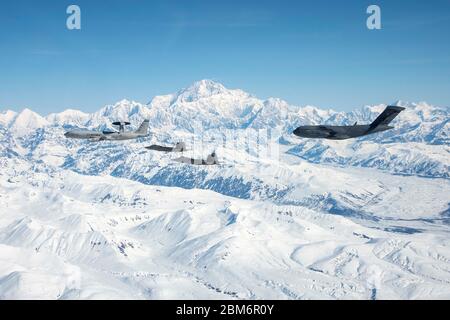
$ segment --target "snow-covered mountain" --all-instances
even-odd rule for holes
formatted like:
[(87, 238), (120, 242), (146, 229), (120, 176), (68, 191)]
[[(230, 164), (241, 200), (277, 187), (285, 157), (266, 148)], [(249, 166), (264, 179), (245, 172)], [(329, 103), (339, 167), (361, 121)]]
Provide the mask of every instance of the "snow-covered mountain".
[[(192, 299), (421, 299), (426, 298), (447, 299), (450, 295), (450, 253), (448, 239), (448, 210), (439, 214), (445, 203), (450, 187), (442, 181), (410, 177), (396, 177), (385, 191), (383, 185), (374, 185), (375, 177), (365, 178), (363, 170), (352, 173), (334, 172), (333, 187), (364, 192), (359, 198), (379, 217), (366, 216), (357, 221), (343, 216), (336, 212), (300, 204), (276, 204), (270, 201), (243, 200), (206, 190), (153, 186), (109, 176), (86, 176), (41, 163), (33, 163), (16, 158), (1, 157), (0, 162), (0, 299), (96, 299), (100, 298), (141, 299), (187, 298)], [(323, 189), (322, 180), (309, 176), (309, 190), (312, 194)], [(308, 172), (300, 163), (297, 171)], [(385, 183), (390, 177), (380, 177)]]
[[(0, 112), (0, 220), (0, 298), (45, 297), (56, 298), (90, 298), (109, 297), (134, 298), (442, 298), (450, 296), (448, 225), (450, 200), (449, 110), (422, 103), (396, 102), (406, 108), (393, 123), (395, 130), (347, 141), (306, 140), (293, 137), (292, 130), (300, 124), (338, 124), (371, 123), (386, 106), (366, 106), (351, 112), (339, 112), (308, 106), (294, 106), (276, 97), (262, 100), (241, 90), (228, 89), (218, 82), (202, 80), (176, 93), (154, 97), (148, 104), (124, 100), (91, 114), (73, 110), (43, 116), (30, 110)], [(63, 132), (75, 127), (99, 130), (111, 127), (111, 121), (128, 120), (135, 129), (144, 118), (150, 120), (151, 137), (129, 142), (91, 142), (67, 139)], [(190, 151), (184, 155), (203, 156), (214, 150), (219, 154), (220, 166), (196, 167), (173, 162), (172, 155), (147, 151), (143, 147), (152, 143), (172, 144), (184, 140)], [(45, 294), (40, 289), (43, 282), (51, 284)]]
[(55, 113), (51, 114), (46, 117), (46, 120), (50, 123), (57, 126), (70, 125), (75, 125), (82, 126), (86, 124), (90, 117), (89, 114), (76, 110), (69, 109), (59, 113)]
[(26, 108), (19, 113), (15, 114), (11, 111), (7, 111), (1, 115), (2, 121), (4, 124), (9, 130), (12, 133), (18, 137), (24, 136), (37, 129), (45, 127), (49, 125), (49, 122), (45, 118), (29, 109)]
[(43, 130), (42, 135), (48, 138), (43, 141), (58, 140), (58, 144), (66, 146), (71, 143), (64, 140), (57, 128), (74, 126), (98, 129), (109, 127), (112, 121), (130, 120), (135, 127), (144, 119), (150, 119), (151, 129), (156, 138), (172, 142), (177, 136), (184, 138), (202, 135), (206, 136), (215, 130), (247, 131), (252, 130), (267, 130), (284, 145), (291, 146), (288, 152), (315, 163), (329, 163), (347, 166), (371, 167), (386, 170), (394, 173), (432, 177), (449, 177), (448, 155), (449, 151), (449, 110), (432, 106), (425, 103), (397, 103), (407, 108), (394, 122), (395, 129), (382, 133), (364, 137), (351, 141), (335, 142), (331, 141), (298, 139), (290, 134), (295, 127), (302, 124), (336, 124), (369, 123), (381, 113), (385, 105), (367, 106), (348, 113), (323, 110), (310, 106), (302, 107), (292, 106), (283, 100), (272, 98), (263, 101), (241, 90), (231, 90), (218, 83), (208, 80), (202, 80), (174, 94), (154, 97), (147, 105), (132, 101), (123, 100), (114, 105), (109, 105), (92, 114), (87, 114), (73, 110), (67, 110), (58, 114), (52, 114), (44, 118), (27, 108), (18, 114), (11, 111), (0, 113), (0, 125), (19, 138), (27, 135), (35, 135), (36, 129)]

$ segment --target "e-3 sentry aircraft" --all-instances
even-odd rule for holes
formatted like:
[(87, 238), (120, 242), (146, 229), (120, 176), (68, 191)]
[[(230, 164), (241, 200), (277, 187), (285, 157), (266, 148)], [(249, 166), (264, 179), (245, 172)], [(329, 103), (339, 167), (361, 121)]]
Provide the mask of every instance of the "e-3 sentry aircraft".
[(297, 136), (305, 138), (318, 138), (334, 140), (341, 140), (359, 137), (395, 128), (393, 126), (389, 126), (389, 124), (399, 113), (406, 108), (395, 106), (387, 106), (385, 110), (370, 124), (366, 125), (359, 125), (356, 123), (352, 126), (331, 126), (327, 125), (309, 126), (300, 126), (292, 132)]
[(87, 130), (79, 129), (69, 131), (64, 134), (67, 138), (84, 139), (88, 139), (93, 141), (114, 140), (127, 140), (140, 138), (149, 136), (148, 131), (149, 124), (149, 120), (144, 120), (138, 129), (134, 131), (125, 132), (124, 127), (130, 124), (129, 122), (113, 122), (112, 124), (119, 127), (119, 131), (111, 131), (105, 130), (100, 132), (96, 131)]

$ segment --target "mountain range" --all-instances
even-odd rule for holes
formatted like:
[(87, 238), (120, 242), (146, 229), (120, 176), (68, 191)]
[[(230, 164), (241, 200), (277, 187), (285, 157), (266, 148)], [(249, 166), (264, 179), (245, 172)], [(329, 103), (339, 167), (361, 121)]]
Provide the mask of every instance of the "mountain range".
[[(70, 110), (43, 116), (27, 108), (19, 112), (7, 110), (0, 113), (0, 206), (3, 212), (0, 216), (0, 298), (94, 298), (105, 297), (162, 299), (167, 298), (327, 298), (448, 298), (450, 294), (449, 246), (450, 194), (449, 109), (421, 103), (393, 102), (406, 108), (392, 123), (396, 129), (348, 141), (308, 140), (295, 137), (291, 133), (297, 126), (307, 124), (326, 124), (345, 125), (371, 123), (387, 105), (365, 106), (350, 112), (340, 112), (308, 106), (295, 106), (277, 98), (262, 100), (239, 89), (229, 89), (212, 80), (202, 80), (173, 94), (156, 96), (148, 104), (123, 100), (92, 113)], [(110, 129), (113, 121), (131, 121), (130, 130), (137, 128), (144, 118), (150, 121), (150, 137), (128, 142), (92, 142), (67, 139), (63, 133), (73, 128)], [(184, 154), (203, 157), (215, 150), (221, 165), (204, 168), (175, 163), (172, 155), (147, 151), (144, 146), (157, 143), (170, 145), (183, 140), (190, 150)], [(43, 283), (49, 283), (47, 292), (40, 290)]]

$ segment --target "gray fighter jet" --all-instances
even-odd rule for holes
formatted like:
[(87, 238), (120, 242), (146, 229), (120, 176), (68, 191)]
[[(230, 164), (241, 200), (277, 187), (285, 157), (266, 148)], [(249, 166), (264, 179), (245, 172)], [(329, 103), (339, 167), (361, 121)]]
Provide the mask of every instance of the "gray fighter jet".
[(309, 126), (300, 126), (292, 132), (297, 136), (305, 138), (319, 138), (335, 140), (341, 140), (359, 137), (395, 128), (388, 125), (399, 113), (406, 108), (395, 106), (388, 106), (370, 125), (359, 125), (356, 123), (352, 126), (331, 126), (327, 125)]
[(175, 147), (169, 147), (157, 145), (153, 145), (145, 147), (146, 149), (163, 152), (182, 152), (187, 151), (186, 146), (184, 142), (179, 142), (177, 143), (176, 143)]
[(206, 160), (200, 159), (196, 159), (184, 157), (180, 157), (173, 160), (182, 163), (194, 165), (218, 165), (219, 163), (215, 152), (213, 152), (210, 156), (209, 154)]
[(144, 120), (140, 126), (136, 131), (132, 132), (125, 132), (124, 127), (130, 124), (129, 122), (113, 122), (112, 124), (119, 127), (119, 131), (110, 131), (106, 130), (101, 132), (79, 129), (69, 131), (64, 134), (68, 138), (83, 139), (87, 139), (95, 141), (112, 140), (126, 140), (135, 139), (148, 136), (149, 120)]

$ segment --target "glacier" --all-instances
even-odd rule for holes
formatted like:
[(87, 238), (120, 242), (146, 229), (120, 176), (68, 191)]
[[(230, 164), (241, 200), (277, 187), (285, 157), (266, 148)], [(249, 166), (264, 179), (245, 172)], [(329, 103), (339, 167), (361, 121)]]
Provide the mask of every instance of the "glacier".
[[(371, 122), (386, 105), (366, 106), (347, 113), (321, 109), (311, 106), (295, 106), (277, 98), (262, 100), (240, 89), (230, 89), (212, 80), (202, 80), (175, 93), (155, 97), (147, 104), (125, 99), (91, 114), (71, 109), (45, 116), (28, 109), (17, 112), (7, 110), (0, 113), (0, 299), (394, 299), (448, 299), (450, 295), (450, 239), (449, 110), (424, 103), (395, 102), (407, 108), (394, 122), (395, 130), (347, 141), (303, 140), (290, 134), (295, 127), (304, 124), (346, 124)], [(151, 138), (128, 142), (90, 142), (66, 139), (63, 134), (70, 128), (110, 129), (114, 120), (129, 120), (135, 128), (144, 119), (150, 119)], [(155, 142), (171, 144), (185, 140), (191, 155), (204, 156), (215, 149), (222, 165), (205, 168), (174, 163), (170, 155), (150, 152), (142, 147)]]

